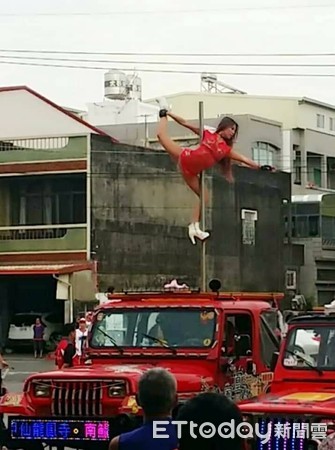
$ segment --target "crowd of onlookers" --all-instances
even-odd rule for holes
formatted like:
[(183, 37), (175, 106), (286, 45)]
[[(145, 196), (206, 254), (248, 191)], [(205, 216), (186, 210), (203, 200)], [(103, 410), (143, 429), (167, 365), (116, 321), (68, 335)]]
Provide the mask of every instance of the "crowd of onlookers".
[[(109, 450), (217, 450), (221, 449), (230, 450), (242, 450), (242, 439), (237, 436), (230, 438), (224, 438), (217, 434), (211, 438), (204, 437), (205, 431), (198, 428), (203, 424), (210, 423), (217, 429), (224, 422), (229, 422), (233, 420), (236, 426), (242, 422), (242, 416), (236, 404), (231, 401), (224, 395), (210, 392), (201, 394), (187, 401), (179, 410), (175, 420), (182, 421), (186, 424), (181, 427), (181, 435), (178, 436), (178, 426), (172, 423), (172, 411), (177, 405), (178, 400), (177, 393), (177, 382), (171, 373), (163, 369), (154, 368), (145, 372), (139, 380), (137, 401), (144, 411), (144, 422), (142, 427), (116, 437), (110, 443)], [(157, 421), (165, 421), (164, 429), (158, 434)], [(198, 427), (192, 428), (188, 426), (192, 421)], [(168, 437), (158, 437), (164, 434)]]
[[(242, 450), (244, 446), (244, 440), (238, 433), (223, 436), (218, 431), (223, 423), (233, 423), (236, 428), (243, 423), (243, 418), (238, 406), (223, 394), (211, 392), (202, 393), (185, 402), (178, 410), (176, 420), (183, 423), (181, 427), (181, 434), (178, 433), (178, 426), (173, 424), (172, 413), (178, 402), (177, 393), (177, 382), (171, 373), (163, 369), (156, 368), (144, 372), (139, 381), (137, 400), (138, 404), (142, 407), (144, 415), (143, 425), (133, 431), (121, 434), (110, 441), (109, 450)], [(335, 433), (329, 435), (318, 446), (318, 450), (335, 450)], [(160, 421), (165, 421), (164, 428), (160, 428), (160, 433), (156, 433), (162, 425), (158, 425)], [(206, 434), (206, 427), (210, 434)], [(165, 434), (165, 439), (161, 436)]]

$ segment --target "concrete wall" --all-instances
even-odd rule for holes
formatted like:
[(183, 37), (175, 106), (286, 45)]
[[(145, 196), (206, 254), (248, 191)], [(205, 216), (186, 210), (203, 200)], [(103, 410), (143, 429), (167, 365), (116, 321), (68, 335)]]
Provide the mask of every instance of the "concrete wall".
[[(102, 137), (92, 136), (92, 206), (92, 249), (98, 261), (99, 283), (100, 290), (112, 285), (119, 289), (160, 289), (164, 283), (176, 278), (195, 288), (199, 285), (201, 245), (192, 246), (187, 235), (187, 227), (195, 197), (185, 186), (173, 163), (165, 153), (121, 144), (114, 144)], [(211, 200), (207, 212), (207, 223), (211, 233), (207, 246), (208, 279), (219, 277), (225, 289), (234, 290), (282, 291), (284, 287), (284, 227), (282, 205), (283, 198), (290, 199), (290, 175), (285, 173), (270, 174), (237, 167), (235, 172), (236, 182), (231, 186), (219, 175), (214, 172), (207, 176), (208, 184), (211, 189)], [(242, 227), (241, 212), (243, 208), (256, 210), (258, 216), (256, 224), (255, 245), (242, 244)]]

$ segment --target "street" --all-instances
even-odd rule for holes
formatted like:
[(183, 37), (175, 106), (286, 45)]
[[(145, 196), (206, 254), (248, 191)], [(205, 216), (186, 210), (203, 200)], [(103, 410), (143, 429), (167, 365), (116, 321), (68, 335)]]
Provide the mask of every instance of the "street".
[(7, 375), (4, 384), (10, 392), (20, 392), (22, 389), (24, 381), (28, 376), (34, 373), (52, 370), (55, 368), (54, 361), (46, 359), (35, 359), (30, 355), (6, 355), (6, 360), (10, 366), (10, 370)]
[(55, 365), (53, 360), (43, 359), (34, 359), (34, 357), (30, 355), (23, 355), (6, 355), (6, 360), (10, 366), (10, 370), (7, 374), (6, 378), (4, 381), (4, 385), (8, 390), (10, 392), (21, 392), (23, 385), (25, 379), (30, 375), (37, 372), (42, 372), (55, 369)]

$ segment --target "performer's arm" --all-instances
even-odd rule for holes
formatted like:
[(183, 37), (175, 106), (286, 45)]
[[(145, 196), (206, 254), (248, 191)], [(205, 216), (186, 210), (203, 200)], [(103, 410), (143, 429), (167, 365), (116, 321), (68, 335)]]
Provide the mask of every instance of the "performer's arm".
[(188, 123), (186, 120), (178, 116), (177, 116), (170, 112), (168, 112), (167, 115), (173, 119), (176, 122), (182, 126), (190, 130), (195, 133), (195, 134), (200, 135), (200, 131), (199, 127), (197, 127)]
[(261, 166), (252, 160), (234, 151), (233, 150), (230, 154), (230, 158), (235, 161), (237, 161), (251, 168), (256, 169), (260, 169), (261, 167)]

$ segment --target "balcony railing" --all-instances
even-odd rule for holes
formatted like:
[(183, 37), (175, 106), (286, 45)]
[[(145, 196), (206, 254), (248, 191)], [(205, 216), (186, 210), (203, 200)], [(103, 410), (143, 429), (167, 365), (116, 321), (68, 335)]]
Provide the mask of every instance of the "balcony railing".
[(86, 250), (87, 245), (86, 240), (86, 236), (87, 224), (62, 224), (60, 225), (49, 225), (27, 226), (23, 225), (7, 227), (0, 227), (0, 253), (7, 252), (47, 251), (74, 250)]
[(71, 137), (34, 138), (27, 139), (7, 140), (0, 141), (0, 163), (15, 162), (29, 162), (57, 160), (62, 159), (85, 158), (87, 155), (87, 137), (83, 136), (75, 136)]
[(327, 239), (323, 238), (322, 241), (322, 249), (327, 250), (335, 250), (335, 239)]

